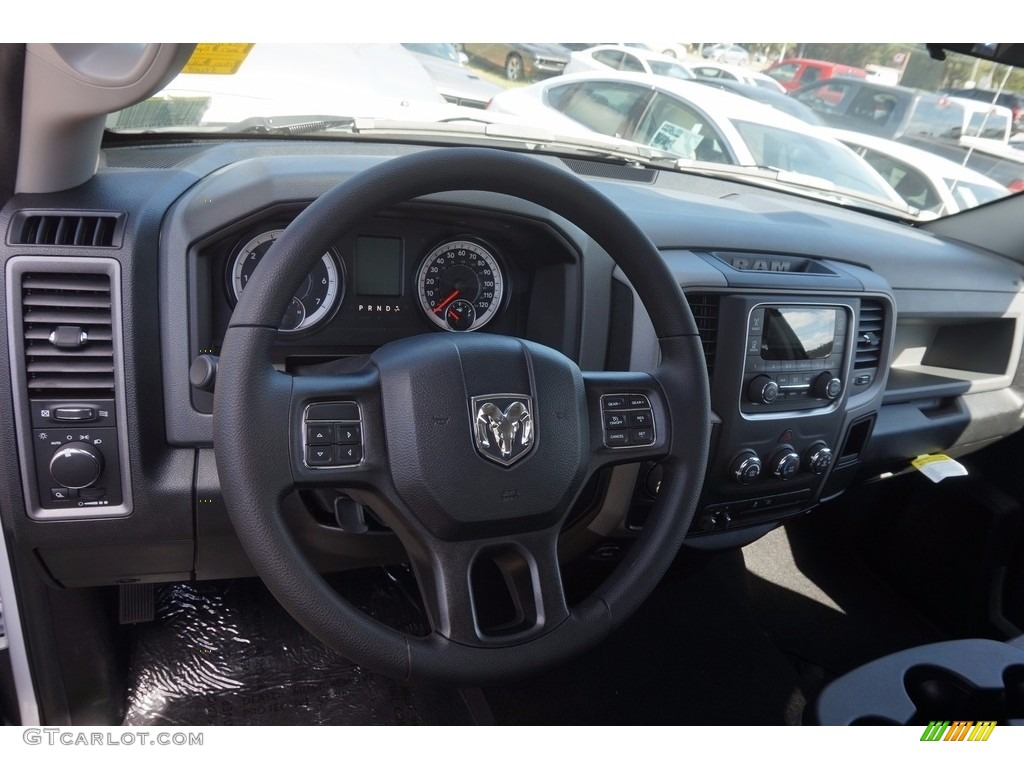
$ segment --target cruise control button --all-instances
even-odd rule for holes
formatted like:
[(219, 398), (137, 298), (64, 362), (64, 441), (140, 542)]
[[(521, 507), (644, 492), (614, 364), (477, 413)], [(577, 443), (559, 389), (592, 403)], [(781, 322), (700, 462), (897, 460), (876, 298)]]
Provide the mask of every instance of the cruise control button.
[(654, 441), (654, 430), (650, 428), (639, 428), (631, 430), (631, 436), (630, 445), (651, 445)]
[(616, 430), (614, 431), (610, 431), (605, 434), (605, 445), (611, 447), (629, 445), (630, 439), (630, 435), (628, 430)]
[(613, 412), (604, 414), (604, 426), (609, 429), (620, 429), (628, 426), (627, 417), (625, 413), (616, 413)]
[(647, 410), (648, 411), (641, 411), (631, 412), (628, 414), (629, 424), (632, 427), (650, 427), (653, 423), (653, 417), (651, 411)]

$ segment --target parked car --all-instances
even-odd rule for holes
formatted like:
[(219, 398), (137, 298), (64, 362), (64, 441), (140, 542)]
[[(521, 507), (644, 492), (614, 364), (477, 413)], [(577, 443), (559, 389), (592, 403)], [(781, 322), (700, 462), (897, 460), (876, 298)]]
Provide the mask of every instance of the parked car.
[(867, 78), (869, 73), (864, 69), (834, 62), (800, 58), (790, 58), (772, 65), (764, 70), (764, 73), (779, 82), (786, 91), (793, 91), (818, 81), (836, 77)]
[(463, 66), (463, 59), (466, 55), (456, 49), (454, 45), (449, 43), (415, 43), (403, 45), (419, 62), (433, 81), (437, 90), (447, 102), (461, 106), (483, 109), (494, 95), (502, 90), (500, 86), (483, 79)]
[[(828, 125), (892, 139), (935, 153), (966, 166), (1015, 191), (1024, 188), (1024, 156), (1001, 141), (964, 136), (965, 130), (970, 131), (972, 123), (963, 104), (944, 94), (935, 94), (899, 86), (890, 86), (858, 79), (835, 78), (810, 85), (791, 94), (815, 111)], [(979, 127), (988, 110), (984, 110), (974, 119)]]
[(862, 157), (889, 183), (908, 205), (939, 216), (970, 209), (1009, 195), (1010, 190), (981, 174), (933, 153), (897, 142), (867, 134), (831, 128), (832, 135)]
[(891, 86), (866, 80), (842, 77), (817, 81), (792, 92), (792, 96), (818, 113), (827, 124), (892, 139), (906, 135), (935, 137), (956, 140), (962, 132), (966, 121), (965, 108), (948, 98), (923, 91), (899, 86)]
[(703, 47), (702, 56), (707, 59), (711, 59), (715, 61), (726, 63), (743, 65), (749, 63), (750, 59), (750, 55), (748, 51), (741, 46), (735, 44), (721, 43), (717, 43), (712, 45)]
[(743, 83), (779, 93), (785, 93), (785, 89), (774, 79), (763, 74), (743, 67), (724, 64), (700, 64), (690, 68), (694, 75), (701, 78), (720, 79)]
[(560, 74), (564, 71), (570, 57), (570, 51), (561, 45), (550, 43), (462, 43), (461, 48), (471, 60), (501, 70), (508, 81), (513, 82), (531, 81)]
[(694, 81), (709, 86), (734, 93), (739, 95), (771, 106), (808, 124), (818, 126), (824, 125), (822, 119), (811, 109), (784, 92), (727, 79), (697, 77)]
[(504, 113), (558, 127), (574, 123), (597, 133), (649, 146), (692, 160), (765, 168), (800, 174), (811, 179), (903, 207), (901, 198), (863, 161), (833, 139), (816, 133), (814, 127), (765, 105), (691, 81), (624, 73), (577, 73), (501, 93), (488, 105), (489, 112)]
[(1014, 132), (1024, 131), (1024, 94), (1014, 92), (980, 88), (974, 88), (959, 88), (945, 89), (943, 92), (949, 95), (966, 98), (998, 105), (1009, 109), (1012, 114)]
[[(706, 757), (728, 766), (772, 759), (842, 765), (909, 761), (1010, 766), (1020, 761), (1024, 604), (1024, 195), (1013, 195), (926, 221), (785, 171), (683, 158), (744, 149), (750, 162), (803, 168), (800, 153), (832, 155), (811, 131), (701, 84), (673, 80), (593, 94), (588, 123), (621, 111), (625, 133), (645, 130), (661, 149), (591, 132), (569, 137), (549, 128), (550, 109), (503, 132), (495, 111), (454, 122), (420, 66), (398, 46), (299, 44), (262, 53), (265, 43), (0, 44), (0, 307), (7, 325), (0, 346), (0, 749), (7, 767), (58, 761), (260, 765), (304, 759), (465, 765), (547, 759), (621, 766)], [(232, 125), (211, 124), (180, 87), (183, 77), (233, 97)], [(285, 729), (284, 725), (577, 725), (527, 734), (497, 729)], [(389, 36), (397, 8), (378, 4), (351, 25), (356, 34)], [(402, 98), (416, 89), (439, 111), (432, 120), (402, 118)], [(349, 26), (338, 4), (332, 14), (276, 13), (314, 38), (309, 19)], [(125, 18), (150, 19), (136, 4), (123, 13), (102, 7), (100, 39)], [(70, 17), (40, 5), (26, 38)], [(605, 10), (609, 27), (628, 14), (649, 25), (661, 19), (647, 8)], [(148, 23), (197, 25), (199, 17), (175, 6)], [(121, 115), (149, 104), (166, 118), (156, 128)], [(933, 3), (920, 12), (954, 23), (966, 11)], [(834, 33), (840, 14), (803, 13)], [(808, 732), (774, 726), (875, 725)], [(659, 94), (696, 94), (688, 111)], [(1009, 56), (1016, 47), (978, 45), (981, 54)], [(519, 14), (546, 30), (548, 14)]]
[(965, 117), (960, 136), (986, 139), (991, 140), (1004, 144), (1008, 143), (1011, 133), (1013, 118), (1011, 109), (999, 105), (973, 99), (950, 95), (948, 98), (964, 108)]
[(572, 53), (569, 62), (565, 68), (565, 73), (612, 70), (630, 72), (636, 72), (685, 79), (693, 79), (694, 75), (691, 70), (671, 57), (633, 47), (610, 45), (602, 45)]

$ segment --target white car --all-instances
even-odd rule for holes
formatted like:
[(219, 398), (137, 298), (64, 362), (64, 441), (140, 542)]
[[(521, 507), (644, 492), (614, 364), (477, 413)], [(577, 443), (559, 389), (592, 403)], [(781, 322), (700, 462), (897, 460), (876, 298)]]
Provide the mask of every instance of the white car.
[(810, 184), (824, 185), (865, 195), (906, 210), (901, 198), (870, 166), (837, 141), (809, 125), (769, 106), (695, 82), (657, 76), (610, 72), (606, 74), (582, 73), (567, 75), (523, 88), (508, 90), (494, 97), (487, 111), (516, 115), (567, 133), (582, 128), (678, 155), (682, 160), (744, 166), (799, 176)]
[(641, 48), (621, 45), (599, 45), (584, 50), (573, 52), (565, 69), (565, 73), (596, 71), (605, 72), (609, 70), (652, 74), (682, 79), (694, 79), (694, 73), (687, 67), (679, 63), (675, 58), (652, 52)]
[(739, 45), (727, 43), (716, 43), (703, 49), (702, 54), (704, 58), (710, 59), (721, 62), (736, 64), (747, 64), (750, 60), (750, 54), (746, 49)]
[(897, 142), (857, 132), (835, 129), (826, 129), (870, 164), (896, 191), (906, 203), (920, 210), (941, 216), (958, 212), (1009, 195), (1010, 190), (979, 173), (933, 153)]
[(716, 62), (712, 64), (701, 64), (689, 67), (697, 78), (703, 78), (729, 80), (756, 86), (780, 93), (785, 93), (784, 87), (775, 79), (767, 75), (739, 66), (735, 66)]

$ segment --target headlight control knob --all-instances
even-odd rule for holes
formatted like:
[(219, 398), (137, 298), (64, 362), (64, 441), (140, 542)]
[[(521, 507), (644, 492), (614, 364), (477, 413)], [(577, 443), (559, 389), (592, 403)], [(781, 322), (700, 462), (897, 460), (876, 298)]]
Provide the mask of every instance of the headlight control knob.
[(98, 480), (103, 470), (104, 462), (102, 453), (91, 445), (83, 442), (72, 442), (63, 445), (54, 453), (49, 465), (49, 471), (54, 481), (60, 486), (71, 489), (80, 489), (88, 487)]

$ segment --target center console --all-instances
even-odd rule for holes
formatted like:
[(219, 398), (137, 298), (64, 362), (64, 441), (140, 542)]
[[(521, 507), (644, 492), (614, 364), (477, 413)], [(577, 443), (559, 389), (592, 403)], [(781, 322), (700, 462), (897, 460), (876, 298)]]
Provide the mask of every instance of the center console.
[(852, 476), (860, 451), (868, 440), (881, 399), (886, 359), (893, 318), (888, 286), (859, 268), (819, 260), (723, 258), (718, 254), (701, 254), (706, 262), (725, 275), (730, 287), (718, 290), (684, 289), (701, 333), (709, 373), (714, 423), (711, 458), (689, 540), (755, 527), (806, 511), (822, 500), (840, 494)]

